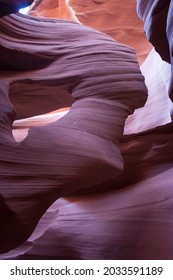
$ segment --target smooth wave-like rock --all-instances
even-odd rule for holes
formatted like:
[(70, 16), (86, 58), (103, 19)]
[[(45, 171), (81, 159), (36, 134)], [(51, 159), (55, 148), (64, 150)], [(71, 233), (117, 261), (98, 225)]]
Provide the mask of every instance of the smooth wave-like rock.
[[(1, 252), (12, 249), (27, 239), (46, 210), (56, 199), (73, 191), (91, 187), (117, 176), (123, 170), (123, 161), (118, 143), (123, 133), (125, 120), (136, 108), (144, 105), (147, 95), (147, 90), (135, 56), (134, 50), (115, 41), (110, 37), (96, 30), (77, 23), (61, 20), (46, 19), (16, 15), (0, 19), (2, 44), (13, 65), (13, 50), (16, 55), (16, 50), (37, 56), (42, 55), (54, 60), (41, 70), (35, 70), (35, 61), (33, 56), (33, 71), (20, 69), (21, 61), (18, 61), (20, 67), (15, 71), (10, 65), (7, 71), (5, 62), (1, 64), (3, 80), (10, 82), (18, 78), (41, 84), (43, 94), (48, 100), (62, 89), (70, 93), (75, 101), (72, 105), (70, 111), (63, 118), (46, 126), (31, 128), (26, 138), (20, 143), (13, 139), (10, 126), (14, 120), (14, 110), (8, 98), (8, 87), (1, 85), (2, 107), (2, 115), (1, 132), (2, 136), (1, 145), (1, 196), (2, 200), (1, 207), (1, 222), (2, 228), (0, 234), (1, 246)], [(39, 87), (35, 86), (34, 91), (32, 85), (29, 93), (32, 100), (39, 98)], [(23, 97), (23, 107), (27, 104), (28, 96), (24, 92)], [(20, 111), (21, 105), (18, 109), (18, 116), (24, 117)], [(53, 99), (59, 109), (58, 99)], [(13, 238), (7, 235), (13, 230)], [(11, 58), (8, 51), (9, 47), (11, 51)], [(22, 95), (22, 89), (17, 93)], [(17, 59), (15, 63), (17, 69)]]
[(152, 259), (168, 259), (172, 260), (173, 256), (172, 227), (172, 215), (173, 211), (172, 202), (172, 198), (173, 194), (172, 189), (172, 172), (171, 163), (164, 172), (164, 167), (156, 175), (152, 174), (152, 177), (148, 177), (133, 185), (131, 185), (118, 191), (112, 191), (111, 193), (70, 198), (64, 199), (64, 205), (57, 204), (58, 214), (50, 210), (49, 215), (53, 212), (56, 216), (42, 235), (31, 242), (32, 244), (23, 255), (18, 255), (18, 259), (97, 259), (119, 259), (131, 260)]
[(172, 259), (172, 211), (172, 168), (173, 160), (171, 152), (172, 148), (173, 129), (171, 124), (134, 136), (131, 135), (124, 138), (120, 145), (125, 163), (125, 168), (122, 175), (116, 179), (94, 187), (87, 192), (83, 190), (76, 196), (62, 198), (56, 201), (48, 210), (44, 216), (33, 234), (23, 246), (6, 254), (1, 256), (6, 259), (14, 258), (23, 259), (139, 259)]
[[(15, 249), (0, 255), (0, 259), (172, 259), (173, 246), (172, 237), (172, 168), (173, 164), (172, 149), (173, 129), (171, 121), (172, 107), (168, 94), (172, 66), (162, 60), (153, 49), (142, 65), (141, 70), (144, 76), (148, 91), (148, 99), (144, 107), (137, 109), (134, 114), (127, 117), (135, 108), (144, 105), (146, 98), (146, 88), (137, 63), (134, 50), (115, 42), (109, 37), (92, 29), (67, 21), (14, 15), (0, 20), (1, 32), (1, 51), (0, 94), (0, 147), (1, 151), (0, 164), (1, 179), (0, 184), (1, 193), (0, 208), (1, 229), (0, 234), (1, 241), (0, 250), (4, 252), (21, 244)], [(75, 10), (75, 14), (88, 25), (98, 24), (98, 29), (110, 32), (109, 28), (117, 24), (116, 39), (121, 39), (121, 34), (128, 45), (133, 43), (138, 55), (138, 60), (142, 61), (150, 48), (145, 49), (147, 43), (142, 30), (142, 23), (137, 18), (135, 10), (136, 1), (124, 1), (125, 5), (117, 1), (77, 1), (67, 1)], [(42, 4), (53, 2), (56, 7), (55, 16), (59, 9), (56, 1), (43, 0)], [(42, 11), (48, 14), (53, 11), (51, 4), (49, 9)], [(59, 1), (64, 11), (63, 1)], [(129, 23), (129, 33), (125, 31)], [(111, 37), (115, 36), (112, 28)], [(34, 1), (33, 5), (42, 1)]]

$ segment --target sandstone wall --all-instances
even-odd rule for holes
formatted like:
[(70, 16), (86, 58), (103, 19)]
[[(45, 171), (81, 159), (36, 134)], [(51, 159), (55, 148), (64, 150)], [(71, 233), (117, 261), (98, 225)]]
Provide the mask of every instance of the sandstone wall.
[[(172, 220), (173, 208), (172, 169), (173, 129), (171, 120), (172, 106), (168, 94), (172, 66), (162, 60), (153, 49), (141, 67), (142, 75), (133, 49), (114, 42), (111, 37), (135, 48), (140, 62), (144, 60), (150, 49), (143, 32), (143, 25), (136, 15), (136, 1), (79, 1), (68, 1), (79, 21), (107, 33), (110, 37), (71, 21), (41, 18), (34, 15), (57, 17), (61, 7), (61, 15), (74, 20), (74, 15), (66, 9), (65, 2), (45, 1), (33, 5), (31, 10), (34, 16), (12, 15), (0, 19), (0, 36), (1, 40), (0, 53), (0, 152), (0, 222), (1, 226), (0, 241), (1, 259), (150, 259), (173, 259), (173, 224)], [(9, 11), (17, 11), (13, 4)], [(148, 88), (148, 99), (145, 105), (147, 90)], [(142, 105), (131, 116), (126, 117)]]

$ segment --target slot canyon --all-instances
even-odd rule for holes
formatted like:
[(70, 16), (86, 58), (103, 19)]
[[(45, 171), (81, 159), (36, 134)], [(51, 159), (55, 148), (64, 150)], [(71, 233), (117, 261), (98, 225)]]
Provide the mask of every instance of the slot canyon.
[[(173, 20), (173, 2), (169, 0), (130, 0), (10, 0), (0, 0), (0, 228), (0, 260), (50, 259), (65, 260), (173, 260), (173, 123), (173, 40), (172, 36)], [(26, 14), (22, 13), (21, 9), (28, 7)]]

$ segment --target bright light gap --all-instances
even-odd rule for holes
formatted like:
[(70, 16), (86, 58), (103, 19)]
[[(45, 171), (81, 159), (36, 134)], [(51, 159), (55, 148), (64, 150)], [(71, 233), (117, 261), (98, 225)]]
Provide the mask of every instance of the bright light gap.
[(18, 11), (23, 14), (27, 14), (29, 10), (29, 8), (30, 6), (23, 8)]

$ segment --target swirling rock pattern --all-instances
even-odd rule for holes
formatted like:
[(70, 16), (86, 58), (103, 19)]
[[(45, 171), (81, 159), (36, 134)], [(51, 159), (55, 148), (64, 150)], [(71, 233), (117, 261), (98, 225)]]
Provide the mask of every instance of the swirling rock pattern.
[[(1, 37), (3, 50), (7, 50), (8, 58), (8, 65), (2, 60), (1, 69), (4, 74), (4, 79), (9, 82), (18, 78), (23, 79), (27, 88), (26, 79), (35, 84), (33, 102), (39, 95), (37, 83), (47, 86), (44, 90), (45, 95), (49, 100), (52, 91), (49, 91), (48, 86), (55, 87), (53, 91), (63, 90), (71, 94), (75, 101), (72, 105), (68, 114), (61, 119), (49, 125), (30, 129), (27, 138), (20, 143), (14, 140), (11, 133), (11, 125), (14, 119), (14, 112), (13, 107), (8, 98), (8, 87), (2, 84), (1, 89), (2, 102), (1, 131), (2, 135), (1, 148), (1, 193), (2, 198), (1, 209), (2, 216), (1, 221), (2, 226), (1, 235), (1, 252), (19, 245), (28, 238), (41, 216), (45, 211), (57, 198), (76, 190), (88, 188), (117, 176), (123, 170), (123, 162), (118, 144), (123, 132), (125, 120), (136, 108), (144, 105), (147, 95), (147, 91), (136, 59), (134, 50), (115, 41), (110, 37), (91, 28), (76, 23), (63, 20), (54, 20), (20, 16), (16, 15), (1, 19)], [(13, 230), (14, 236), (6, 244), (7, 234)], [(19, 60), (12, 60), (17, 50), (19, 54)], [(28, 54), (31, 61), (28, 68), (28, 63), (24, 59)], [(38, 71), (40, 56), (44, 64)], [(23, 107), (27, 101), (23, 95)], [(18, 108), (18, 115), (24, 117)], [(21, 59), (20, 53), (25, 54)], [(20, 64), (23, 59), (22, 70)], [(47, 110), (51, 108), (47, 103)], [(32, 66), (34, 71), (30, 71)], [(22, 95), (22, 91), (18, 93)]]

